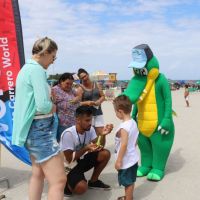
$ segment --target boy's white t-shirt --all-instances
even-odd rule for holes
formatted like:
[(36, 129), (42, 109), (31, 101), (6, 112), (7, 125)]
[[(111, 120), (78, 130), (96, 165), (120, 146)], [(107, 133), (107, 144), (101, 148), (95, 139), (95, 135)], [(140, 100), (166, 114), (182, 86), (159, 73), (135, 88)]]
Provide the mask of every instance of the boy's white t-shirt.
[(128, 140), (127, 149), (125, 153), (123, 158), (122, 163), (121, 169), (126, 169), (132, 166), (137, 163), (139, 159), (139, 155), (137, 151), (136, 150), (136, 144), (139, 132), (137, 126), (136, 122), (132, 119), (129, 120), (124, 122), (122, 122), (116, 131), (115, 142), (115, 150), (116, 160), (118, 156), (121, 144), (121, 139), (118, 137), (117, 136), (118, 131), (120, 131), (120, 129), (124, 129), (128, 134)]
[(77, 133), (76, 128), (76, 126), (72, 126), (72, 127), (65, 129), (61, 136), (60, 145), (61, 151), (70, 150), (75, 151), (80, 150), (84, 146), (88, 144), (97, 137), (95, 130), (92, 126), (90, 129), (90, 130), (84, 132), (86, 133), (82, 134)]

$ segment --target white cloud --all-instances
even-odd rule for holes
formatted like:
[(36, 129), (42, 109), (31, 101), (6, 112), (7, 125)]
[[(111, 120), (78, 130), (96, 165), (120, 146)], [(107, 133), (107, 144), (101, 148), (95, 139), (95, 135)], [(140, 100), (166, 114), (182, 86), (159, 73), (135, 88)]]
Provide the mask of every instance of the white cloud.
[[(160, 61), (160, 71), (165, 73), (168, 78), (175, 79), (200, 79), (200, 73), (198, 58), (200, 50), (200, 41), (199, 34), (200, 26), (199, 19), (193, 16), (192, 20), (185, 16), (180, 19), (170, 19), (173, 25), (169, 25), (164, 19), (163, 10), (169, 6), (177, 5), (185, 1), (155, 1), (133, 1), (137, 3), (124, 3), (121, 1), (97, 1), (93, 4), (83, 3), (77, 5), (59, 0), (43, 0), (39, 1), (25, 0), (19, 0), (19, 3), (21, 12), (23, 29), (26, 57), (29, 58), (33, 42), (39, 37), (48, 36), (53, 38), (59, 45), (58, 58), (54, 66), (50, 68), (50, 73), (55, 72), (76, 71), (79, 67), (83, 67), (87, 66), (87, 70), (90, 72), (101, 69), (107, 72), (118, 72), (118, 79), (130, 79), (132, 75), (132, 71), (127, 67), (131, 59), (131, 48), (141, 43), (148, 43)], [(131, 13), (145, 13), (147, 12), (152, 13), (154, 17), (147, 19), (137, 20), (130, 19), (126, 21), (121, 19), (122, 16), (131, 15)], [(110, 15), (117, 17), (114, 11), (120, 13), (117, 19), (108, 20)], [(105, 13), (107, 16), (103, 19)]]

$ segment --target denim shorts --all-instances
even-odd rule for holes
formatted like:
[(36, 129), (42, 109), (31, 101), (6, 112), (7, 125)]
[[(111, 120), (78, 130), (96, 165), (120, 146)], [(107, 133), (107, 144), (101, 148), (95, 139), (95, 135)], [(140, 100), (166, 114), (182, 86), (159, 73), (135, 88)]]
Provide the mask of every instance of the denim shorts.
[(36, 163), (41, 163), (46, 161), (56, 155), (60, 152), (60, 148), (59, 145), (56, 140), (58, 123), (54, 116), (50, 117), (41, 119), (34, 119), (31, 125), (27, 138), (25, 145), (30, 155), (34, 157)]
[(118, 172), (118, 179), (119, 185), (121, 185), (125, 187), (126, 187), (135, 183), (137, 174), (138, 164), (137, 162), (136, 164), (135, 164), (132, 166), (126, 169), (120, 169)]

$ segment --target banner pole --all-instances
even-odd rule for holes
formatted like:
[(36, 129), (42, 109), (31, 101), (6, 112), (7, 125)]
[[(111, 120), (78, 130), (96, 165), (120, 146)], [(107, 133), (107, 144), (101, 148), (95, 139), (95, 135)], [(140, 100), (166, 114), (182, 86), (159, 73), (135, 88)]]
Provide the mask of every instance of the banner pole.
[(0, 168), (1, 166), (1, 162), (2, 164), (1, 158), (1, 154), (2, 156), (1, 152), (1, 148), (2, 144), (0, 142)]
[[(4, 177), (1, 177), (0, 179), (0, 183), (5, 182), (6, 182), (7, 186), (7, 188), (10, 188), (10, 186), (8, 178)], [(2, 145), (0, 142), (0, 168), (2, 164)], [(5, 197), (5, 195), (0, 195), (0, 199), (6, 198)]]

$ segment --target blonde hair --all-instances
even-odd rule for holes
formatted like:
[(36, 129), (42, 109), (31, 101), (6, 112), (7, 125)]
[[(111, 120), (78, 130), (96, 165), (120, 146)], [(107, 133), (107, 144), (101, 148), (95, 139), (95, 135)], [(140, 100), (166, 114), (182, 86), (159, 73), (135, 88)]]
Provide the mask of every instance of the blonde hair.
[(50, 53), (49, 54), (55, 51), (56, 50), (58, 50), (57, 44), (51, 39), (47, 37), (45, 37), (40, 39), (39, 39), (34, 43), (32, 51), (32, 55), (36, 54), (41, 55), (45, 53), (46, 52)]

